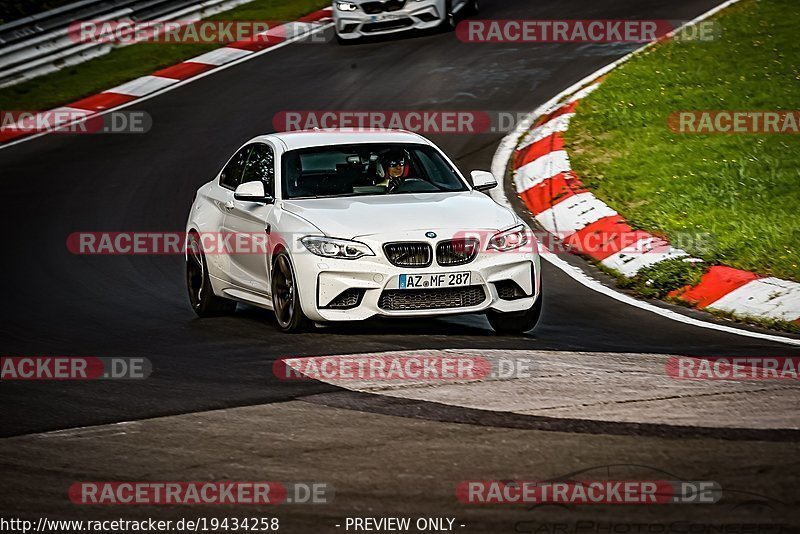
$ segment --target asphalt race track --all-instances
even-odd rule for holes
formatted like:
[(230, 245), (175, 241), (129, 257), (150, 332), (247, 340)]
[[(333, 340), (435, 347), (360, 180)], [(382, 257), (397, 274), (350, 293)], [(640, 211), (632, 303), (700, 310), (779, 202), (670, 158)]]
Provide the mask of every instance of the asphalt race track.
[[(286, 110), (454, 109), (528, 111), (597, 69), (635, 48), (628, 44), (566, 44), (498, 45), (461, 43), (451, 34), (438, 33), (348, 46), (331, 43), (288, 45), (134, 106), (151, 114), (154, 128), (146, 135), (48, 135), (0, 151), (4, 241), (0, 331), (3, 355), (144, 356), (155, 368), (149, 380), (124, 382), (2, 382), (2, 478), (15, 478), (28, 489), (50, 487), (51, 500), (3, 495), (3, 511), (41, 513), (64, 492), (42, 484), (47, 471), (79, 460), (88, 442), (59, 444), (59, 453), (39, 451), (31, 433), (123, 422), (137, 427), (133, 443), (112, 436), (92, 441), (92, 469), (75, 468), (58, 483), (88, 476), (99, 479), (171, 478), (157, 467), (172, 461), (171, 477), (189, 480), (209, 475), (246, 480), (261, 476), (335, 481), (337, 509), (290, 512), (298, 532), (336, 532), (335, 520), (349, 514), (461, 513), (445, 480), (529, 475), (530, 467), (541, 467), (536, 476), (556, 476), (594, 465), (626, 464), (655, 465), (697, 479), (718, 476), (760, 494), (781, 495), (782, 502), (797, 502), (796, 486), (784, 474), (797, 473), (797, 435), (771, 442), (637, 436), (635, 428), (623, 436), (604, 436), (601, 429), (583, 433), (578, 422), (554, 432), (500, 423), (477, 414), (468, 422), (435, 407), (395, 409), (330, 384), (278, 382), (271, 374), (275, 358), (410, 349), (507, 349), (648, 354), (798, 356), (797, 347), (685, 325), (627, 305), (587, 289), (544, 261), (544, 319), (532, 334), (513, 337), (496, 336), (482, 316), (403, 322), (376, 321), (325, 328), (295, 336), (280, 335), (269, 312), (241, 306), (233, 317), (198, 320), (187, 303), (181, 256), (73, 256), (66, 248), (67, 235), (77, 231), (182, 231), (194, 191), (214, 174), (236, 147), (251, 137), (272, 131), (272, 116)], [(718, 4), (720, 0), (483, 0), (481, 19), (691, 19)], [(488, 169), (502, 134), (430, 136), (463, 170)], [(463, 513), (463, 531), (528, 532), (501, 510), (472, 510)], [(252, 469), (214, 468), (228, 453)], [(121, 458), (148, 456), (154, 464), (133, 466)], [(175, 415), (174, 424), (160, 424), (155, 417)], [(51, 508), (65, 517), (71, 512), (63, 503)], [(254, 451), (268, 442), (268, 457)], [(28, 481), (27, 465), (38, 478)], [(419, 491), (404, 491), (411, 482)]]

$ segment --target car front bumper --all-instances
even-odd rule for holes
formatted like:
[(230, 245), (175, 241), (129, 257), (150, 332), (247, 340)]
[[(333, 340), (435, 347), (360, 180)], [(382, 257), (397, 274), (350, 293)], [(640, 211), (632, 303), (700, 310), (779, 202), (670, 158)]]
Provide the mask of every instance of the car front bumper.
[[(476, 313), (491, 309), (501, 312), (515, 312), (530, 309), (538, 297), (541, 289), (539, 255), (529, 247), (523, 250), (505, 252), (481, 251), (474, 260), (464, 265), (443, 267), (434, 262), (427, 268), (396, 267), (384, 255), (379, 243), (359, 238), (370, 246), (377, 256), (368, 256), (353, 260), (323, 258), (307, 252), (293, 255), (303, 312), (311, 319), (317, 321), (344, 321), (361, 320), (376, 316), (393, 317), (413, 317)], [(449, 274), (452, 273), (469, 273), (469, 286), (439, 288), (400, 289), (400, 276), (414, 274)]]
[(337, 35), (343, 39), (355, 39), (372, 35), (380, 35), (406, 31), (415, 29), (422, 30), (437, 27), (444, 18), (444, 0), (407, 0), (404, 6), (401, 10), (369, 14), (364, 11), (363, 7), (359, 6), (358, 10), (345, 12), (338, 9), (334, 2), (334, 19)]

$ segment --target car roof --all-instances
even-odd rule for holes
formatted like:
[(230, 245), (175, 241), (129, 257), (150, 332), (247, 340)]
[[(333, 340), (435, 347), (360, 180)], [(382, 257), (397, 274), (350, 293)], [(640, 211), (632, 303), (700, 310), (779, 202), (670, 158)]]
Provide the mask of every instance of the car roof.
[(343, 129), (327, 130), (322, 129), (318, 130), (307, 130), (288, 132), (283, 132), (264, 135), (255, 138), (250, 141), (269, 140), (280, 142), (288, 150), (329, 145), (371, 143), (407, 143), (433, 145), (430, 141), (417, 134), (403, 130), (377, 129), (369, 129), (349, 130)]

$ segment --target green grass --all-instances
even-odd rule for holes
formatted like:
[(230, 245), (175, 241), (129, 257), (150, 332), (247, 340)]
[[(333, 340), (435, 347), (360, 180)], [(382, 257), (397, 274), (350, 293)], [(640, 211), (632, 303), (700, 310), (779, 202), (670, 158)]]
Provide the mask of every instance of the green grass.
[[(143, 43), (116, 49), (106, 55), (72, 67), (13, 86), (0, 90), (0, 109), (13, 110), (45, 110), (91, 95), (222, 46), (222, 44), (179, 44)], [(301, 16), (330, 5), (330, 0), (255, 0), (249, 3), (208, 18), (208, 20), (241, 21), (265, 20), (270, 21), (293, 20)]]
[(598, 195), (637, 227), (674, 237), (705, 234), (697, 247), (689, 239), (683, 244), (689, 252), (709, 261), (800, 282), (800, 135), (766, 135), (678, 134), (666, 127), (670, 112), (685, 110), (800, 110), (800, 39), (796, 38), (800, 22), (800, 7), (795, 0), (744, 0), (714, 18), (722, 26), (722, 37), (712, 42), (671, 42), (651, 48), (614, 71), (599, 89), (583, 100), (565, 140), (575, 171)]
[(672, 259), (646, 267), (637, 272), (636, 276), (629, 278), (622, 276), (617, 279), (619, 287), (632, 290), (642, 296), (649, 298), (664, 298), (674, 289), (690, 285), (695, 285), (699, 283), (705, 268), (697, 264), (679, 259)]
[[(719, 310), (708, 310), (714, 315), (718, 317), (736, 322), (751, 324), (767, 329), (795, 333), (800, 333), (800, 324), (793, 322), (775, 319), (760, 317), (742, 317), (732, 313)], [(678, 304), (685, 304), (680, 301), (673, 301)]]

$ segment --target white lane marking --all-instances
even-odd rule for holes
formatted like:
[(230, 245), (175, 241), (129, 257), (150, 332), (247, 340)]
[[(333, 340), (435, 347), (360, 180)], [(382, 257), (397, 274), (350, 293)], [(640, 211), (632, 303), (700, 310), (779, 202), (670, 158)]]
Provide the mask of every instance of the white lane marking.
[(601, 261), (604, 266), (618, 271), (628, 277), (634, 277), (642, 268), (651, 266), (662, 261), (689, 256), (685, 251), (673, 247), (667, 242), (660, 238), (651, 236), (639, 240), (633, 244), (608, 257)]
[(187, 60), (186, 61), (194, 63), (199, 63), (218, 66), (234, 61), (253, 54), (253, 51), (229, 47), (223, 47), (206, 53)]
[[(94, 112), (87, 110), (73, 107), (63, 106), (52, 110), (52, 113), (63, 113), (68, 114), (73, 117), (81, 117), (92, 114)], [(41, 112), (44, 113), (50, 113), (48, 112)]]
[(258, 35), (265, 35), (278, 38), (286, 38), (301, 35), (307, 35), (317, 22), (289, 22), (288, 23), (272, 28)]
[(674, 321), (698, 327), (746, 337), (770, 341), (796, 346), (800, 346), (800, 339), (794, 339), (782, 336), (751, 331), (709, 322), (683, 315), (669, 309), (661, 308), (643, 301), (638, 300), (604, 285), (589, 276), (580, 268), (569, 263), (553, 254), (543, 254), (541, 258), (547, 261), (579, 283), (590, 289), (623, 303), (655, 314)]
[(561, 238), (565, 238), (590, 224), (608, 216), (617, 215), (617, 212), (598, 199), (592, 193), (580, 193), (569, 197), (535, 216), (536, 220), (550, 233), (556, 235)]
[[(604, 285), (586, 274), (581, 268), (573, 265), (553, 254), (542, 254), (541, 258), (560, 270), (579, 283), (588, 288), (620, 302), (674, 321), (701, 328), (718, 331), (735, 335), (785, 344), (795, 346), (800, 346), (800, 339), (794, 339), (782, 336), (751, 331), (710, 322), (683, 315), (671, 310), (659, 307), (624, 294)], [(518, 136), (516, 132), (509, 135), (501, 141), (492, 163), (492, 170), (495, 176), (505, 176), (506, 165), (510, 160)], [(491, 190), (492, 196), (498, 203), (513, 209), (505, 195), (502, 186)], [(523, 128), (530, 126), (530, 119), (526, 119), (520, 123)]]
[(559, 116), (529, 131), (516, 149), (520, 150), (557, 132), (565, 132), (568, 128), (571, 120), (575, 113), (568, 113)]
[(6, 128), (9, 133), (15, 129), (30, 130), (41, 128), (40, 122), (46, 124), (50, 127), (55, 127), (55, 125), (68, 124), (81, 119), (87, 115), (92, 113), (91, 111), (68, 107), (60, 107), (55, 109), (27, 114), (21, 114), (13, 121), (13, 126), (4, 124), (4, 128)]
[(522, 192), (532, 188), (545, 180), (563, 172), (569, 171), (571, 168), (567, 152), (563, 150), (558, 150), (546, 154), (520, 167), (515, 173), (515, 186), (518, 192)]
[[(93, 113), (92, 116), (100, 116), (136, 105), (165, 93), (206, 77), (236, 66), (241, 63), (260, 56), (269, 53), (300, 40), (307, 39), (310, 35), (322, 32), (334, 26), (330, 23), (318, 27), (314, 29), (308, 34), (288, 39), (268, 48), (255, 52), (215, 68), (180, 81), (176, 84), (170, 85), (162, 89), (147, 95), (111, 108), (105, 109), (97, 113)], [(66, 124), (63, 126), (52, 131), (47, 131), (24, 137), (17, 140), (2, 144), (0, 144), (0, 150), (6, 149), (50, 134), (54, 131), (62, 131), (69, 127), (73, 124), (84, 119), (82, 118)]]
[[(598, 281), (588, 276), (582, 269), (567, 262), (554, 254), (544, 254), (540, 257), (586, 287), (620, 302), (684, 324), (746, 337), (764, 340), (796, 346), (800, 346), (800, 340), (782, 336), (751, 331), (697, 319), (641, 301), (603, 285)], [(492, 173), (499, 177), (505, 177), (507, 168), (519, 138), (531, 127), (535, 118), (556, 109), (565, 97), (574, 93), (629, 59), (642, 50), (651, 47), (651, 42), (587, 76), (553, 97), (520, 121), (515, 130), (502, 139), (492, 161)], [(687, 25), (696, 23), (739, 1), (729, 0), (692, 20)], [(493, 198), (500, 204), (512, 208), (505, 195), (504, 188), (500, 186), (490, 191)]]
[(103, 93), (114, 93), (137, 97), (144, 96), (179, 82), (175, 79), (149, 75), (135, 79), (113, 88), (103, 91)]
[(776, 278), (769, 277), (752, 281), (722, 297), (707, 307), (744, 315), (753, 315), (788, 321), (793, 321), (800, 318), (800, 284)]
[(600, 87), (601, 83), (595, 83), (584, 88), (579, 91), (570, 97), (568, 104), (582, 99), (590, 94)]

